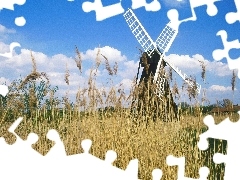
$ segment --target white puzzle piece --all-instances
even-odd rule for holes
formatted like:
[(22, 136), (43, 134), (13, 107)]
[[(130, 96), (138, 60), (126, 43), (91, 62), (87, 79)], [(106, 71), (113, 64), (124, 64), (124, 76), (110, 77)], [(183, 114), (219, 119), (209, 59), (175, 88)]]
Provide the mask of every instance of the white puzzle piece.
[[(14, 10), (14, 5), (21, 5), (25, 4), (26, 0), (1, 0), (0, 3), (0, 12), (3, 9)], [(25, 18), (22, 16), (20, 17), (15, 18), (15, 24), (18, 26), (24, 26), (26, 22)]]
[(0, 95), (2, 95), (4, 97), (8, 94), (9, 90), (8, 91), (8, 86), (4, 85), (0, 85)]
[(169, 155), (166, 160), (168, 165), (171, 166), (176, 166), (177, 164), (178, 168), (177, 180), (205, 180), (209, 179), (207, 178), (209, 174), (210, 171), (209, 170), (207, 167), (201, 167), (199, 170), (199, 177), (200, 175), (199, 179), (195, 179), (187, 177), (185, 177), (185, 157), (182, 157), (178, 158), (171, 155)]
[[(110, 150), (106, 152), (105, 160), (102, 160), (88, 153), (92, 145), (92, 141), (88, 139), (83, 140), (81, 144), (84, 151), (82, 154), (78, 154), (67, 156), (65, 150), (64, 144), (61, 140), (57, 131), (53, 129), (47, 133), (47, 137), (51, 140), (55, 142), (55, 144), (47, 155), (43, 156), (32, 148), (31, 145), (37, 142), (38, 136), (34, 133), (30, 133), (26, 141), (22, 140), (14, 131), (24, 118), (19, 117), (8, 130), (15, 135), (17, 139), (13, 145), (8, 145), (3, 138), (0, 138), (0, 162), (1, 177), (4, 177), (4, 180), (10, 180), (21, 179), (28, 180), (33, 179), (37, 180), (48, 179), (64, 179), (79, 180), (77, 179), (92, 180), (98, 179), (107, 180), (138, 180), (138, 159), (131, 160), (129, 164), (125, 170), (120, 169), (112, 165), (112, 164), (118, 156), (115, 151)], [(152, 173), (153, 180), (160, 180), (162, 176), (162, 170), (158, 169), (154, 169)], [(14, 164), (14, 174), (12, 167)]]
[(150, 3), (147, 3), (146, 0), (132, 0), (132, 9), (139, 9), (137, 8), (145, 7), (145, 10), (148, 11), (159, 11), (161, 9), (161, 5), (159, 1), (158, 0), (154, 0)]
[(223, 121), (217, 125), (216, 125), (212, 116), (210, 115), (209, 115), (204, 118), (204, 124), (208, 126), (208, 130), (202, 134), (200, 136), (200, 140), (198, 144), (199, 149), (201, 150), (205, 150), (208, 148), (208, 144), (207, 139), (210, 138), (226, 140), (227, 142), (227, 154), (225, 155), (218, 153), (216, 153), (213, 157), (214, 162), (217, 164), (221, 163), (225, 163), (225, 169), (224, 180), (236, 180), (240, 179), (240, 174), (239, 170), (240, 164), (240, 147), (238, 144), (238, 140), (240, 136), (240, 123), (239, 119), (237, 122), (231, 122), (228, 117)]
[(218, 30), (217, 36), (219, 36), (221, 37), (224, 49), (217, 49), (213, 51), (212, 55), (215, 60), (218, 61), (223, 60), (221, 59), (226, 58), (228, 63), (229, 69), (232, 70), (237, 69), (238, 71), (238, 78), (240, 78), (240, 57), (236, 59), (231, 59), (229, 55), (229, 51), (232, 49), (240, 49), (240, 43), (238, 39), (232, 41), (228, 41), (227, 38), (228, 35), (226, 31), (224, 30), (220, 30), (219, 32)]
[(91, 11), (95, 11), (96, 15), (96, 19), (97, 21), (101, 21), (106, 19), (110, 17), (111, 17), (124, 13), (124, 9), (122, 8), (121, 1), (118, 3), (106, 6), (103, 6), (101, 0), (94, 0), (94, 2), (91, 2), (87, 1), (82, 4), (82, 8), (84, 12), (88, 12), (87, 13)]
[(19, 43), (15, 42), (14, 42), (9, 45), (9, 49), (10, 51), (9, 52), (1, 53), (0, 52), (0, 56), (6, 57), (7, 58), (11, 58), (13, 55), (13, 51), (15, 47), (21, 47)]
[(236, 22), (237, 21), (239, 21), (240, 23), (240, 1), (238, 0), (234, 0), (237, 11), (238, 12), (230, 12), (225, 15), (226, 22), (229, 24), (232, 24)]
[[(101, 0), (94, 0), (94, 2), (88, 2), (90, 1), (83, 2), (82, 7), (83, 11), (89, 13), (87, 12), (95, 11), (96, 15), (96, 21), (101, 21), (114, 16), (124, 13), (125, 10), (123, 8), (121, 4), (121, 0), (120, 1), (119, 3), (111, 4), (113, 5), (103, 6), (103, 5)], [(132, 9), (139, 9), (137, 8), (145, 7), (145, 10), (148, 11), (158, 11), (161, 9), (161, 5), (159, 1), (158, 0), (154, 0), (150, 3), (147, 3), (146, 0), (132, 0)]]
[(26, 0), (6, 0), (8, 1), (4, 0), (1, 0), (0, 5), (0, 10), (5, 9), (3, 8), (10, 10), (14, 10), (14, 5), (16, 4), (17, 5), (21, 5), (25, 4)]

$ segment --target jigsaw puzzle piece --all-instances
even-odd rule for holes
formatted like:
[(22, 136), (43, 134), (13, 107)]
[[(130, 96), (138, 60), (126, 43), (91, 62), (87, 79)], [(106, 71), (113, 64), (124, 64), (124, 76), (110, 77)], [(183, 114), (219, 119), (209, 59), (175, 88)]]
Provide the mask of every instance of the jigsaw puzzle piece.
[[(14, 131), (20, 123), (22, 120), (23, 119), (19, 118), (15, 121), (14, 125), (13, 123), (9, 129), (6, 129), (6, 127), (2, 127), (3, 129), (4, 132), (5, 130), (5, 134), (1, 135), (5, 139), (5, 143), (6, 142), (9, 144), (11, 144), (15, 142), (16, 140), (16, 133)], [(5, 85), (0, 85), (0, 93), (4, 98), (8, 93), (9, 91), (7, 86)], [(12, 47), (14, 45), (13, 43)], [(13, 140), (14, 142), (11, 141)]]
[(40, 154), (35, 151), (31, 146), (38, 141), (38, 135), (34, 133), (29, 133), (27, 138), (26, 140), (22, 140), (15, 132), (15, 130), (20, 123), (22, 122), (23, 118), (21, 117), (17, 119), (8, 130), (11, 133), (15, 135), (16, 139), (15, 143), (9, 146), (13, 150), (10, 152), (8, 152), (12, 154), (14, 153), (17, 159), (18, 158), (23, 158), (21, 159), (29, 158), (29, 160), (35, 159), (37, 155), (39, 158)]
[(5, 53), (0, 53), (0, 57), (1, 56), (8, 58), (11, 58), (13, 56), (12, 52), (13, 54), (13, 49), (16, 47), (21, 47), (21, 45), (20, 44), (16, 42), (12, 42), (9, 46), (10, 51)]
[[(131, 160), (126, 169), (125, 172), (127, 174), (128, 178), (134, 179), (138, 179), (138, 160), (136, 159), (132, 160)], [(108, 150), (105, 156), (105, 161), (108, 165), (112, 165), (114, 161), (115, 161), (117, 157), (117, 153), (116, 152), (112, 150)]]
[(130, 177), (132, 179), (138, 179), (138, 159), (133, 159), (135, 160), (131, 160), (128, 165), (126, 169), (125, 168), (125, 172), (129, 178)]
[(4, 98), (8, 93), (9, 91), (8, 86), (4, 85), (0, 85), (0, 96), (1, 94)]
[(48, 131), (47, 135), (46, 135), (49, 140), (54, 141), (55, 145), (51, 148), (45, 156), (51, 158), (55, 158), (67, 156), (64, 144), (60, 138), (59, 133), (54, 129), (52, 129)]
[(224, 30), (219, 30), (216, 35), (221, 37), (224, 48), (225, 49), (218, 49), (214, 50), (212, 54), (213, 58), (217, 61), (221, 60), (226, 57), (228, 64), (230, 70), (237, 69), (238, 71), (238, 76), (240, 79), (240, 57), (236, 59), (231, 59), (229, 55), (229, 50), (234, 49), (240, 49), (240, 44), (238, 39), (236, 40), (231, 41), (227, 41), (227, 32)]
[[(15, 139), (15, 138), (14, 134), (10, 133), (4, 126), (3, 130), (4, 134), (2, 135), (0, 135), (0, 137), (3, 136), (4, 138), (1, 138), (1, 141), (5, 141), (4, 140), (9, 143), (10, 138), (11, 139)], [(4, 98), (8, 93), (9, 91), (8, 86), (4, 85), (0, 85), (0, 96), (1, 94)], [(1, 149), (1, 145), (0, 143), (0, 147)]]
[(23, 120), (23, 117), (20, 117), (9, 127), (8, 132), (9, 132), (15, 136), (16, 137), (16, 141), (22, 140), (21, 139), (15, 132), (15, 130)]
[(209, 16), (215, 16), (218, 12), (218, 10), (215, 4), (214, 3), (219, 1), (223, 1), (221, 0), (200, 0), (202, 1), (198, 0), (190, 0), (190, 4), (192, 9), (205, 5), (207, 6), (207, 10), (206, 11)]
[(167, 12), (167, 16), (170, 21), (170, 22), (169, 26), (175, 30), (178, 30), (179, 26), (183, 21), (184, 23), (184, 20), (180, 21), (179, 20), (179, 14), (177, 10), (176, 9), (172, 9)]
[(90, 149), (92, 145), (92, 141), (90, 139), (86, 139), (82, 141), (81, 144), (82, 148), (84, 152), (83, 153), (89, 154)]
[(116, 152), (112, 150), (109, 150), (107, 151), (105, 157), (106, 155), (105, 160), (105, 162), (109, 164), (114, 164), (112, 163), (116, 160), (117, 156), (117, 153)]
[(162, 174), (163, 174), (161, 169), (154, 169), (152, 172), (152, 176), (153, 180), (160, 180), (162, 178)]
[(16, 150), (13, 151), (17, 151), (16, 155), (20, 154), (22, 159), (26, 158), (35, 159), (34, 155), (35, 156), (38, 156), (39, 158), (40, 154), (35, 151), (35, 150), (31, 148), (32, 145), (38, 141), (38, 135), (34, 133), (29, 133), (28, 138), (27, 136), (27, 140), (25, 140), (25, 141), (19, 138), (18, 137), (16, 143), (10, 146), (12, 147)]
[(81, 145), (83, 149), (84, 152), (81, 154), (71, 155), (66, 157), (66, 164), (78, 164), (78, 166), (70, 167), (69, 166), (69, 171), (67, 170), (65, 166), (65, 171), (72, 172), (70, 173), (69, 173), (71, 177), (69, 178), (69, 175), (65, 178), (72, 179), (72, 180), (76, 179), (79, 179), (79, 176), (77, 176), (78, 172), (82, 173), (80, 179), (113, 179), (118, 179), (137, 180), (138, 178), (138, 161), (137, 159), (131, 160), (125, 171), (116, 167), (112, 165), (113, 161), (115, 160), (117, 156), (116, 152), (112, 151), (113, 150), (107, 151), (107, 152), (105, 156), (105, 160), (102, 160), (90, 154), (89, 151), (91, 147), (92, 143), (92, 141), (88, 139), (86, 139), (82, 141)]
[(214, 153), (213, 160), (216, 164), (226, 163), (227, 161), (227, 156), (223, 154), (219, 153), (216, 153), (215, 155)]
[[(4, 171), (0, 173), (4, 177), (8, 179), (18, 179), (22, 177), (27, 180), (32, 178), (32, 173), (37, 173), (37, 169), (41, 168), (40, 165), (43, 164), (42, 161), (41, 154), (40, 154), (34, 150), (31, 146), (33, 144), (38, 140), (38, 136), (34, 133), (30, 133), (25, 141), (23, 140), (19, 137), (15, 133), (14, 130), (19, 123), (21, 122), (22, 118), (19, 118), (12, 127), (9, 128), (11, 133), (14, 133), (17, 138), (16, 142), (13, 145), (9, 145), (5, 143), (3, 139), (0, 139), (0, 169), (4, 169)], [(13, 169), (8, 167), (11, 167), (14, 166), (14, 172), (13, 174)], [(26, 165), (30, 165), (27, 167), (26, 169)]]
[(195, 179), (187, 177), (184, 176), (185, 172), (185, 157), (180, 157), (180, 158), (172, 156), (173, 155), (169, 155), (166, 160), (168, 165), (170, 166), (174, 166), (176, 165), (178, 166), (178, 170), (177, 179), (180, 180), (205, 180), (209, 179), (207, 178), (209, 174), (209, 168), (205, 167), (201, 167), (199, 170), (199, 177), (200, 175), (199, 179)]
[[(4, 157), (5, 157), (5, 153), (8, 152), (8, 146), (6, 145), (8, 145), (3, 137), (0, 137), (0, 160), (1, 162)], [(1, 170), (1, 165), (4, 163), (0, 163), (0, 168)]]
[(221, 163), (225, 163), (225, 174), (224, 179), (240, 179), (239, 169), (240, 165), (240, 146), (236, 145), (236, 142), (238, 142), (240, 133), (239, 128), (240, 130), (240, 123), (239, 119), (237, 122), (232, 122), (227, 118), (217, 125), (215, 124), (214, 119), (211, 115), (209, 115), (204, 118), (204, 124), (208, 125), (208, 130), (200, 135), (200, 141), (198, 142), (198, 146), (200, 150), (206, 150), (208, 146), (208, 144), (207, 139), (210, 138), (227, 140), (227, 155), (219, 154), (221, 153), (216, 153), (213, 157), (213, 161), (218, 164)]
[(132, 9), (137, 9), (143, 7), (145, 7), (145, 10), (148, 11), (159, 11), (161, 8), (161, 4), (157, 1), (159, 0), (154, 0), (150, 3), (147, 3), (146, 0), (132, 0)]
[(3, 8), (11, 10), (14, 10), (14, 4), (21, 5), (22, 5), (27, 1), (25, 0), (8, 0), (6, 1), (1, 1), (0, 4), (0, 10), (4, 9)]
[[(237, 157), (233, 154), (235, 153), (227, 153), (230, 155), (225, 155), (220, 153), (216, 153), (215, 155), (214, 153), (213, 159), (214, 163), (218, 164), (225, 163), (225, 168), (224, 179), (232, 179), (236, 180), (240, 178), (239, 169), (240, 165), (239, 161), (239, 157)], [(238, 151), (237, 153), (239, 153)]]
[(197, 145), (198, 145), (199, 149), (202, 150), (206, 150), (208, 147), (208, 143), (207, 139), (210, 138), (218, 139), (227, 140), (231, 139), (233, 136), (238, 135), (235, 133), (238, 133), (238, 128), (239, 130), (240, 126), (239, 122), (235, 123), (235, 125), (232, 125), (232, 123), (229, 118), (227, 118), (216, 126), (213, 116), (209, 115), (203, 119), (204, 124), (207, 126), (208, 126), (208, 130), (200, 135), (199, 134), (200, 139)]
[[(66, 153), (64, 144), (61, 139), (58, 132), (54, 129), (50, 129), (47, 133), (46, 136), (49, 140), (54, 142), (54, 144), (50, 149), (45, 156), (42, 156), (42, 160), (41, 161), (43, 165), (45, 166), (40, 168), (45, 170), (42, 171), (46, 173), (44, 174), (48, 174), (48, 179), (64, 179), (62, 173), (65, 172), (69, 172), (64, 168), (67, 166), (66, 161), (67, 154)], [(58, 170), (59, 173), (56, 173), (54, 170), (53, 172), (53, 167)]]
[[(38, 173), (37, 169), (41, 169), (41, 171), (45, 172), (45, 168), (43, 160), (43, 156), (32, 148), (32, 144), (36, 143), (38, 139), (38, 135), (34, 133), (30, 133), (27, 138), (27, 140), (21, 140), (15, 141), (17, 142), (12, 145), (10, 145), (10, 149), (7, 156), (6, 157), (5, 161), (14, 162), (14, 166), (18, 168), (13, 171), (15, 171), (13, 175), (14, 179), (18, 179), (20, 175), (20, 177), (24, 177), (24, 179), (29, 180), (27, 179), (32, 179), (32, 173)], [(28, 167), (27, 168), (24, 166), (28, 165)], [(35, 178), (33, 179), (37, 179), (39, 178)]]
[(225, 17), (226, 21), (228, 24), (232, 24), (236, 22), (237, 21), (239, 21), (240, 23), (240, 1), (238, 0), (234, 0), (237, 11), (238, 12), (231, 12), (227, 13)]
[(20, 138), (15, 132), (15, 130), (20, 123), (22, 122), (23, 118), (21, 117), (19, 118), (7, 129), (5, 128), (7, 127), (2, 127), (4, 128), (3, 130), (4, 134), (2, 136), (5, 140), (7, 143), (8, 144), (10, 145), (14, 143), (20, 139)]
[(118, 3), (110, 5), (104, 7), (101, 1), (102, 0), (94, 0), (94, 2), (88, 2), (90, 1), (83, 2), (82, 7), (83, 11), (89, 13), (87, 12), (94, 11), (96, 12), (96, 19), (97, 21), (101, 21), (108, 18), (124, 13), (124, 10), (121, 4), (121, 1)]
[(206, 11), (209, 16), (215, 16), (218, 12), (218, 10), (215, 4), (214, 3), (223, 0), (190, 0), (190, 8), (191, 6), (192, 17), (187, 18), (182, 20), (179, 20), (179, 14), (178, 10), (174, 9), (169, 10), (167, 13), (168, 18), (175, 27), (175, 29), (178, 29), (179, 25), (184, 22), (192, 21), (196, 21), (197, 19), (197, 17), (194, 9), (197, 7), (203, 6), (205, 5), (207, 6), (207, 10)]

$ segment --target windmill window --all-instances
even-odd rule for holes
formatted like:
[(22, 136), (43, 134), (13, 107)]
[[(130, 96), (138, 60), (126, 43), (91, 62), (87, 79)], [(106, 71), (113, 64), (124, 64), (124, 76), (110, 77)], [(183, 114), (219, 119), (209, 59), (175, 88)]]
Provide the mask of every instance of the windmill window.
[(131, 19), (130, 17), (128, 21), (127, 21), (130, 26), (134, 21), (135, 21), (133, 17), (131, 17)]
[(137, 37), (138, 39), (141, 34), (142, 30), (140, 26), (138, 26), (138, 27), (134, 29), (134, 32), (133, 30), (135, 37), (136, 35), (136, 39)]
[(132, 23), (131, 27), (130, 27), (133, 32), (137, 27), (138, 25), (139, 27), (139, 25), (136, 21)]
[(139, 36), (139, 41), (142, 41), (145, 37), (146, 39), (146, 36), (143, 31), (142, 31)]

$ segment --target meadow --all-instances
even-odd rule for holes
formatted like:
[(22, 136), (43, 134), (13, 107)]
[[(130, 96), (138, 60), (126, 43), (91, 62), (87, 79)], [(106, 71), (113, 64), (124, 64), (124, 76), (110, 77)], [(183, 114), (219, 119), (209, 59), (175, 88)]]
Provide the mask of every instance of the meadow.
[[(54, 144), (45, 137), (48, 130), (53, 128), (57, 130), (65, 145), (67, 154), (83, 153), (80, 144), (83, 139), (91, 139), (93, 143), (90, 153), (97, 157), (103, 159), (107, 150), (113, 150), (117, 152), (117, 159), (113, 164), (122, 169), (126, 168), (130, 160), (137, 158), (139, 161), (139, 179), (152, 179), (151, 173), (153, 169), (159, 168), (163, 171), (163, 175), (162, 179), (169, 180), (176, 179), (177, 173), (177, 166), (170, 167), (166, 163), (166, 157), (169, 155), (186, 158), (185, 177), (199, 178), (198, 169), (203, 166), (209, 167), (210, 171), (209, 179), (223, 179), (224, 171), (224, 164), (217, 165), (212, 161), (213, 154), (217, 152), (226, 153), (226, 141), (220, 140), (209, 139), (209, 148), (205, 151), (198, 150), (197, 143), (199, 140), (199, 135), (208, 129), (203, 123), (203, 118), (208, 114), (203, 112), (202, 102), (197, 102), (190, 107), (182, 109), (180, 106), (178, 109), (179, 115), (177, 119), (167, 122), (163, 121), (162, 117), (158, 117), (154, 123), (151, 119), (152, 115), (151, 105), (146, 107), (144, 114), (140, 113), (134, 117), (129, 108), (122, 105), (127, 104), (131, 105), (132, 99), (139, 90), (135, 86), (131, 91), (129, 96), (126, 96), (124, 89), (118, 89), (113, 85), (109, 91), (100, 91), (95, 85), (95, 75), (93, 70), (88, 81), (88, 88), (81, 88), (76, 95), (76, 102), (71, 102), (67, 95), (61, 98), (54, 96), (58, 88), (52, 87), (46, 72), (38, 72), (36, 66), (36, 61), (32, 55), (33, 70), (26, 78), (13, 81), (9, 88), (10, 91), (6, 97), (0, 97), (0, 118), (1, 122), (0, 135), (4, 137), (9, 144), (13, 143), (15, 138), (7, 132), (7, 128), (20, 116), (24, 117), (24, 120), (17, 129), (16, 133), (25, 140), (30, 132), (34, 132), (38, 134), (40, 138), (38, 142), (32, 147), (44, 156)], [(228, 117), (234, 122), (239, 118), (236, 112), (229, 114), (220, 114), (214, 115), (215, 122), (218, 123)], [(117, 63), (111, 68), (105, 55), (105, 66), (109, 73), (110, 77), (117, 74)], [(76, 64), (81, 74), (82, 70), (81, 54), (76, 47)], [(65, 82), (69, 85), (69, 73), (66, 66)], [(99, 51), (96, 60), (96, 70), (101, 63), (98, 58), (100, 54)], [(174, 96), (178, 91), (175, 85), (172, 89)], [(164, 104), (159, 108), (162, 113), (161, 107), (167, 107)]]

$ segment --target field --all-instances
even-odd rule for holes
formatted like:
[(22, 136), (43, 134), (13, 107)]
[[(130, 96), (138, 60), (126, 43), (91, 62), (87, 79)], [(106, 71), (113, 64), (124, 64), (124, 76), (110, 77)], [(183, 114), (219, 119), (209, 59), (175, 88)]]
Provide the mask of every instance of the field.
[[(35, 132), (40, 136), (40, 140), (35, 144), (33, 148), (43, 154), (46, 154), (53, 144), (45, 136), (49, 129), (56, 129), (64, 143), (68, 155), (82, 152), (80, 144), (83, 139), (91, 139), (93, 143), (90, 153), (102, 159), (103, 159), (107, 150), (112, 150), (116, 151), (118, 156), (113, 165), (125, 170), (130, 160), (137, 158), (139, 161), (139, 179), (151, 179), (151, 173), (153, 169), (158, 168), (162, 169), (163, 173), (163, 179), (169, 180), (176, 179), (177, 173), (177, 167), (171, 167), (166, 164), (166, 157), (171, 154), (177, 157), (186, 157), (185, 177), (199, 178), (198, 171), (200, 167), (205, 166), (210, 167), (210, 172), (209, 179), (223, 179), (224, 171), (224, 164), (218, 165), (213, 163), (212, 158), (213, 154), (217, 152), (226, 153), (226, 141), (209, 139), (210, 146), (208, 150), (204, 151), (200, 151), (197, 146), (198, 138), (201, 133), (208, 129), (203, 123), (204, 114), (199, 103), (187, 109), (183, 109), (179, 108), (179, 118), (171, 122), (164, 122), (161, 118), (157, 118), (156, 122), (151, 121), (151, 109), (146, 109), (146, 114), (138, 116), (134, 122), (130, 109), (122, 106), (123, 101), (131, 104), (131, 96), (125, 97), (124, 92), (113, 87), (110, 92), (101, 93), (94, 85), (94, 75), (89, 78), (89, 85), (88, 89), (80, 89), (76, 97), (76, 103), (71, 103), (67, 96), (61, 99), (54, 96), (56, 89), (51, 87), (46, 74), (47, 73), (37, 73), (35, 60), (32, 56), (33, 66), (33, 71), (23, 80), (15, 81), (11, 84), (9, 93), (6, 98), (0, 96), (0, 117), (1, 123), (0, 136), (4, 136), (8, 143), (13, 143), (15, 138), (6, 133), (6, 130), (17, 117), (22, 116), (25, 118), (16, 131), (25, 140), (29, 132)], [(233, 114), (223, 115), (223, 114), (214, 116), (216, 124), (220, 122), (229, 116), (232, 121), (238, 121), (237, 114)], [(77, 66), (81, 72), (80, 56), (76, 60)], [(106, 62), (106, 68), (109, 69), (109, 75), (111, 76), (111, 67)], [(68, 83), (68, 73), (66, 70), (66, 83)], [(46, 80), (37, 81), (41, 76)], [(110, 106), (115, 108), (103, 109)], [(114, 75), (114, 67), (112, 73)]]

